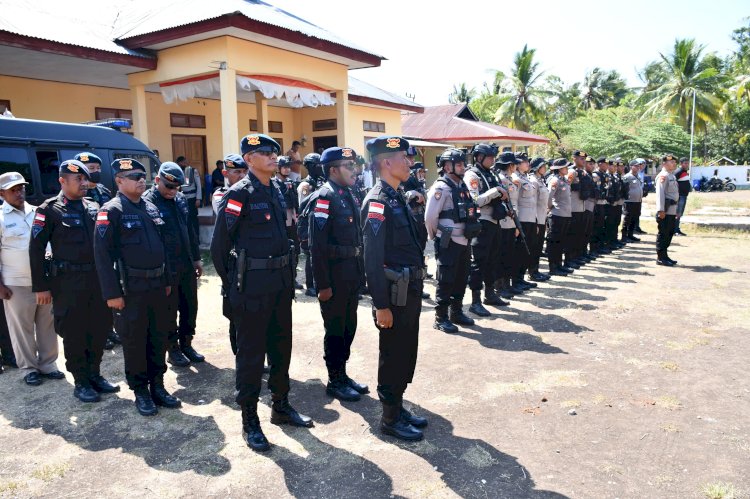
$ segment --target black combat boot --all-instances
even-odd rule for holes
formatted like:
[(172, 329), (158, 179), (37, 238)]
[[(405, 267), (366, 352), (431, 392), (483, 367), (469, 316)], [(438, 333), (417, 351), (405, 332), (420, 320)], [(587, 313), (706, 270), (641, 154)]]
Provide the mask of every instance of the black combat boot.
[(472, 303), (469, 309), (470, 312), (481, 317), (488, 317), (492, 314), (482, 306), (481, 297), (481, 290), (472, 290)]
[(255, 405), (251, 407), (242, 407), (242, 424), (245, 441), (249, 448), (259, 452), (269, 451), (270, 445), (260, 426), (259, 419), (257, 413), (257, 406)]
[(346, 369), (346, 365), (344, 365), (343, 370), (343, 377), (347, 384), (357, 392), (360, 394), (369, 394), (369, 387), (365, 384), (359, 383), (354, 380), (348, 376)]
[(309, 428), (315, 426), (311, 418), (305, 415), (298, 413), (290, 404), (287, 397), (280, 400), (273, 400), (272, 409), (271, 423), (279, 425), (284, 424), (288, 424), (292, 426), (307, 427)]
[(139, 387), (134, 390), (135, 398), (135, 404), (138, 411), (142, 416), (152, 416), (157, 414), (158, 410), (152, 399), (147, 387)]
[(529, 289), (536, 288), (538, 285), (535, 283), (526, 281), (524, 278), (525, 273), (525, 269), (522, 269), (519, 273), (518, 278), (518, 282), (523, 285)]
[(109, 339), (115, 344), (120, 344), (123, 342), (122, 341), (119, 335), (116, 330), (112, 329), (108, 335), (108, 339)]
[(520, 283), (517, 277), (513, 277), (515, 278), (512, 278), (512, 285), (510, 288), (511, 292), (513, 292), (516, 294), (521, 294), (526, 291), (530, 289)]
[(666, 252), (660, 251), (658, 252), (657, 253), (657, 265), (669, 266), (670, 267), (676, 265), (672, 262), (674, 261), (669, 260), (667, 256), (666, 257)]
[(168, 393), (163, 384), (163, 380), (153, 380), (150, 384), (150, 392), (151, 398), (156, 405), (167, 408), (177, 408), (181, 407), (181, 401), (176, 397)]
[(342, 371), (338, 369), (329, 368), (329, 380), (326, 387), (326, 393), (331, 396), (342, 401), (358, 401), (361, 397), (360, 393), (355, 390), (344, 379)]
[(460, 325), (471, 326), (475, 324), (474, 320), (464, 314), (461, 303), (455, 300), (450, 304), (449, 319), (452, 323)]
[(434, 329), (440, 330), (447, 333), (454, 333), (458, 332), (458, 328), (448, 319), (448, 313), (446, 305), (437, 305), (435, 308), (435, 321), (433, 325)]
[(418, 441), (423, 439), (423, 433), (409, 422), (405, 421), (401, 416), (401, 404), (391, 405), (383, 403), (383, 414), (381, 420), (380, 429), (382, 433), (393, 436), (401, 440), (410, 441)]
[(499, 285), (496, 285), (495, 288), (500, 296), (505, 299), (511, 299), (516, 295), (511, 291), (509, 283), (509, 279), (503, 278), (499, 278)]
[(428, 424), (428, 420), (423, 417), (417, 416), (412, 413), (405, 408), (404, 408), (403, 403), (401, 404), (400, 415), (401, 419), (416, 428), (425, 428)]
[(93, 389), (88, 380), (82, 381), (76, 380), (73, 393), (74, 397), (78, 399), (82, 402), (88, 403), (99, 402), (101, 398), (98, 392)]
[(95, 374), (90, 377), (89, 381), (91, 385), (94, 390), (100, 393), (115, 393), (120, 391), (120, 386), (116, 385), (112, 385), (109, 381), (99, 374)]
[(188, 358), (190, 362), (194, 362), (199, 363), (205, 361), (205, 357), (199, 353), (193, 348), (192, 343), (192, 336), (187, 336), (180, 339), (180, 349), (184, 355), (184, 356)]
[(190, 365), (190, 360), (184, 355), (177, 342), (174, 342), (169, 345), (167, 352), (167, 362), (177, 367), (186, 367)]
[(500, 298), (496, 293), (492, 286), (485, 286), (485, 298), (483, 302), (485, 305), (504, 306), (508, 306), (510, 303)]

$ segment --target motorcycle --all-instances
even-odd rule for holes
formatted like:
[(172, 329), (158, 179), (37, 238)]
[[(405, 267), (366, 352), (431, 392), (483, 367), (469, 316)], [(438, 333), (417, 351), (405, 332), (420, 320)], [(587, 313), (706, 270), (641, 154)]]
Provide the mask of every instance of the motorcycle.
[(722, 184), (723, 191), (728, 192), (732, 192), (736, 190), (736, 186), (731, 180), (729, 177), (726, 177)]
[(698, 191), (703, 192), (732, 192), (736, 190), (736, 186), (728, 176), (723, 181), (717, 177), (713, 177), (708, 180), (705, 176), (700, 179)]

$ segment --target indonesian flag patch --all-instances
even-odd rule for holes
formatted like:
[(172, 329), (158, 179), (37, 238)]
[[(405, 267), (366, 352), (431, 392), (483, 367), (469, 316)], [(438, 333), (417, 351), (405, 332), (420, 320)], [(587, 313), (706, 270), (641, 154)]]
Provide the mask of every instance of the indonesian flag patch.
[(107, 231), (109, 227), (108, 212), (104, 211), (100, 211), (97, 215), (96, 220), (96, 229), (101, 238), (104, 238)]
[(242, 203), (236, 200), (230, 199), (227, 203), (225, 210), (227, 214), (231, 214), (235, 216), (240, 216), (242, 208)]
[(42, 213), (37, 212), (33, 220), (32, 229), (32, 237), (36, 238), (38, 234), (42, 231), (45, 225), (46, 216)]
[(374, 235), (377, 235), (382, 223), (385, 219), (384, 212), (384, 204), (376, 202), (370, 202), (368, 210), (368, 223), (372, 230)]
[(323, 199), (317, 199), (314, 209), (314, 219), (320, 231), (325, 225), (329, 216), (330, 201)]

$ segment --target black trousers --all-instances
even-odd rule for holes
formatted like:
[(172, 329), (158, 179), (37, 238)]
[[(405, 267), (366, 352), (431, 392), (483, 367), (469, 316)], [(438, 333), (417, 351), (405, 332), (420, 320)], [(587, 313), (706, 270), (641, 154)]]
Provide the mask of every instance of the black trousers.
[(195, 199), (186, 199), (188, 207), (188, 224), (192, 225), (194, 229), (196, 235), (199, 239), (200, 234), (199, 229), (198, 213), (198, 209), (195, 205)]
[(526, 246), (524, 246), (522, 239), (519, 237), (516, 242), (516, 252), (518, 256), (519, 264), (520, 268), (518, 273), (522, 278), (526, 270), (532, 268), (534, 261), (534, 253), (537, 243), (537, 224), (534, 222), (521, 222), (521, 227), (526, 240)]
[[(324, 340), (324, 358), (330, 375), (342, 370), (349, 358), (352, 344), (356, 333), (357, 323), (358, 292), (360, 285), (359, 278), (355, 281), (339, 279), (334, 279), (331, 283), (333, 295), (328, 301), (319, 303), (325, 331)], [(346, 276), (350, 278), (358, 276)]]
[(518, 267), (517, 261), (517, 257), (515, 249), (515, 242), (516, 238), (515, 233), (515, 227), (511, 228), (500, 228), (500, 247), (499, 252), (496, 278), (510, 278), (514, 269)]
[(171, 327), (169, 331), (169, 343), (175, 343), (179, 340), (183, 340), (187, 338), (192, 338), (195, 334), (198, 304), (197, 285), (197, 281), (195, 272), (192, 268), (179, 271), (177, 277), (177, 286), (173, 287), (169, 310)]
[(554, 268), (562, 265), (562, 261), (566, 237), (571, 217), (563, 217), (555, 215), (549, 215), (549, 230), (548, 257), (550, 268)]
[(538, 271), (540, 263), (541, 255), (543, 251), (544, 244), (546, 235), (546, 224), (536, 224), (536, 236), (535, 243), (532, 248), (532, 264), (528, 267), (531, 272)]
[(496, 268), (499, 263), (500, 239), (500, 229), (498, 224), (485, 220), (480, 220), (482, 227), (480, 234), (472, 240), (471, 247), (471, 260), (469, 282), (470, 290), (477, 291), (481, 290), (483, 285), (488, 289), (492, 288), (497, 272)]
[(656, 241), (657, 256), (661, 256), (665, 255), (671, 243), (673, 237), (676, 218), (676, 215), (665, 215), (664, 219), (656, 218), (658, 230)]
[(126, 380), (132, 390), (144, 387), (154, 381), (161, 381), (166, 370), (165, 358), (170, 322), (170, 316), (168, 300), (163, 287), (137, 293), (130, 293), (124, 298), (125, 306), (123, 310), (115, 312), (114, 321), (116, 329), (122, 340)]
[(471, 249), (470, 245), (461, 245), (451, 240), (447, 248), (444, 249), (440, 248), (440, 238), (434, 239), (436, 257), (438, 265), (437, 270), (437, 276), (436, 299), (438, 306), (447, 305), (453, 302), (461, 303), (465, 294), (469, 271)]
[(9, 332), (4, 307), (0, 303), (0, 354), (3, 361), (9, 361), (15, 357)]
[(605, 232), (606, 230), (606, 243), (611, 244), (617, 241), (618, 227), (620, 223), (622, 215), (622, 207), (618, 205), (607, 205), (607, 214)]
[(233, 353), (236, 357), (237, 351), (237, 339), (236, 330), (232, 316), (232, 309), (231, 304), (228, 297), (224, 296), (222, 300), (222, 312), (224, 316), (229, 320), (229, 332), (230, 346)]
[(583, 252), (585, 244), (585, 211), (579, 212), (572, 212), (572, 214), (568, 228), (566, 242), (564, 251), (565, 255), (565, 261), (568, 262), (581, 256)]
[(286, 226), (287, 238), (293, 241), (296, 253), (298, 256), (300, 253), (300, 243), (296, 226), (294, 225)]
[(584, 237), (582, 250), (582, 254), (588, 253), (589, 246), (592, 242), (594, 222), (594, 211), (585, 210), (583, 213), (584, 215)]
[[(419, 320), (422, 304), (421, 291), (410, 288), (406, 304), (402, 307), (391, 305), (390, 308), (393, 315), (393, 327), (388, 329), (380, 329), (375, 319), (375, 324), (379, 331), (379, 344), (378, 397), (384, 405), (400, 405), (407, 385), (412, 382), (415, 370), (418, 350), (419, 328)], [(374, 320), (376, 315), (373, 307), (372, 314)]]
[(67, 370), (72, 374), (76, 382), (87, 384), (89, 379), (100, 374), (100, 366), (106, 339), (112, 328), (113, 316), (102, 297), (100, 289), (92, 272), (93, 279), (89, 279), (90, 286), (82, 290), (80, 286), (72, 287), (68, 285), (71, 281), (68, 276), (61, 276), (52, 290), (54, 322), (56, 333), (62, 337)]
[(305, 285), (307, 289), (314, 289), (315, 287), (312, 264), (311, 253), (309, 246), (309, 241), (301, 241), (300, 244), (301, 249), (305, 256)]
[(642, 202), (625, 202), (624, 207), (624, 216), (625, 214), (622, 230), (622, 238), (633, 237), (634, 231), (638, 224), (642, 208)]
[(232, 315), (236, 329), (237, 341), (236, 368), (236, 387), (237, 391), (236, 402), (242, 407), (254, 407), (257, 403), (261, 388), (264, 361), (267, 353), (270, 363), (270, 373), (268, 381), (273, 400), (281, 400), (287, 396), (290, 388), (288, 372), (291, 358), (292, 344), (292, 300), (295, 289), (289, 288), (278, 292), (257, 296), (242, 296), (243, 300), (232, 304)]
[(600, 204), (596, 204), (594, 212), (592, 243), (592, 249), (597, 250), (606, 246), (606, 224), (608, 205)]

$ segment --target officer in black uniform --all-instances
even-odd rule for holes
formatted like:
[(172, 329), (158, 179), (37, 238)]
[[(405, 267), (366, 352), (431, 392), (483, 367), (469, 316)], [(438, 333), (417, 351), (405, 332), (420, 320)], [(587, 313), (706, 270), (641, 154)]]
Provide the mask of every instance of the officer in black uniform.
[(408, 384), (412, 381), (417, 359), (420, 314), (422, 305), (421, 295), (425, 273), (424, 257), (415, 221), (405, 200), (398, 190), (400, 184), (408, 179), (411, 164), (406, 156), (409, 141), (397, 136), (382, 136), (366, 142), (372, 161), (372, 167), (381, 176), (366, 196), (361, 213), (367, 282), (372, 299), (375, 324), (380, 332), (379, 346), (378, 395), (383, 407), (380, 431), (406, 441), (420, 440), (424, 437), (420, 428), (427, 426), (428, 421), (409, 412), (402, 405), (403, 395)]
[[(419, 232), (419, 238), (424, 252), (428, 237), (424, 219), (426, 200), (426, 170), (422, 162), (414, 162), (409, 170), (411, 170), (409, 178), (401, 186), (405, 194), (407, 202), (409, 205), (415, 218)], [(423, 291), (423, 299), (430, 299), (429, 293)], [(411, 154), (406, 157), (411, 158)], [(431, 277), (428, 273), (427, 278)]]
[(157, 207), (141, 198), (146, 186), (146, 169), (139, 161), (129, 158), (114, 160), (111, 165), (119, 193), (101, 208), (97, 216), (94, 241), (95, 261), (103, 296), (109, 307), (115, 311), (115, 327), (122, 338), (126, 379), (130, 388), (135, 392), (135, 402), (139, 413), (145, 416), (155, 415), (158, 411), (156, 405), (171, 408), (181, 407), (181, 402), (165, 390), (163, 377), (166, 370), (165, 355), (170, 324), (168, 299), (174, 285), (169, 258), (162, 234), (164, 223)]
[[(279, 156), (278, 161), (278, 170), (276, 178), (286, 204), (286, 223), (287, 235), (290, 240), (294, 241), (295, 254), (300, 254), (300, 246), (297, 228), (297, 224), (299, 209), (299, 199), (297, 193), (297, 189), (300, 183), (291, 177), (291, 159), (287, 156)], [(295, 280), (295, 289), (301, 290), (304, 287)]]
[[(90, 176), (84, 164), (76, 160), (68, 160), (60, 164), (60, 178), (61, 192), (55, 197), (48, 199), (37, 208), (29, 249), (32, 278), (32, 291), (37, 292), (37, 302), (45, 304), (52, 302), (56, 331), (62, 337), (66, 360), (66, 367), (73, 375), (75, 381), (74, 396), (83, 402), (96, 402), (100, 400), (100, 393), (111, 393), (119, 391), (120, 387), (111, 384), (99, 373), (105, 339), (112, 328), (112, 315), (102, 297), (94, 261), (94, 224), (99, 208), (98, 204), (84, 197)], [(51, 246), (52, 260), (45, 270), (45, 255), (48, 242)]]
[(325, 329), (324, 344), (324, 357), (330, 378), (326, 388), (328, 394), (340, 400), (351, 401), (359, 400), (362, 394), (369, 393), (368, 387), (353, 380), (347, 375), (346, 367), (357, 326), (358, 293), (364, 272), (362, 259), (362, 236), (359, 215), (360, 206), (349, 189), (355, 184), (356, 154), (352, 148), (333, 147), (325, 150), (321, 156), (324, 172), (328, 180), (314, 195), (310, 202), (315, 204), (310, 218), (309, 229), (313, 270)]
[[(111, 191), (100, 182), (101, 176), (102, 160), (96, 155), (89, 152), (81, 152), (73, 158), (83, 163), (89, 171), (90, 179), (87, 183), (87, 189), (86, 196), (96, 202), (100, 207), (112, 199)], [(121, 344), (121, 340), (117, 332), (113, 329), (111, 329), (105, 341), (104, 348), (111, 351), (115, 344)]]
[(622, 208), (620, 204), (623, 188), (623, 184), (620, 177), (617, 173), (616, 167), (619, 162), (617, 159), (611, 159), (608, 164), (608, 171), (610, 180), (609, 189), (607, 195), (607, 214), (605, 226), (605, 235), (606, 243), (611, 250), (619, 249), (623, 246), (618, 240), (617, 234), (621, 216)]
[(237, 336), (236, 375), (237, 402), (242, 410), (243, 429), (247, 445), (259, 452), (271, 448), (261, 428), (257, 413), (257, 404), (261, 389), (264, 357), (268, 354), (271, 366), (268, 384), (273, 396), (271, 423), (310, 427), (314, 424), (309, 417), (299, 414), (289, 403), (289, 368), (292, 344), (292, 301), (294, 294), (293, 270), (295, 266), (294, 243), (286, 236), (286, 203), (276, 183), (272, 180), (277, 168), (277, 156), (280, 150), (279, 144), (267, 135), (254, 133), (243, 137), (240, 146), (244, 161), (250, 167), (247, 176), (230, 188), (222, 201), (214, 230), (211, 253), (216, 270), (228, 295)]
[(596, 186), (596, 203), (594, 213), (592, 241), (592, 252), (595, 257), (605, 254), (611, 253), (606, 244), (606, 222), (608, 210), (607, 201), (611, 181), (608, 171), (608, 162), (606, 157), (602, 156), (596, 159), (597, 165), (597, 169), (591, 174)]
[(305, 266), (305, 278), (306, 288), (305, 295), (313, 297), (317, 296), (313, 275), (309, 244), (309, 212), (305, 212), (311, 196), (325, 181), (320, 163), (320, 155), (316, 153), (311, 153), (304, 156), (303, 163), (308, 171), (308, 176), (300, 182), (297, 188), (298, 196), (298, 209), (301, 216), (298, 219), (297, 229), (301, 248), (306, 257)]
[[(198, 240), (193, 225), (188, 222), (189, 211), (188, 204), (183, 194), (177, 191), (185, 182), (183, 170), (176, 163), (166, 162), (161, 165), (152, 188), (143, 194), (143, 199), (153, 204), (158, 208), (163, 221), (162, 232), (164, 236), (167, 254), (171, 262), (172, 280), (176, 285), (170, 297), (170, 322), (172, 326), (169, 332), (167, 356), (168, 362), (175, 366), (186, 367), (192, 362), (200, 363), (205, 361), (204, 356), (197, 352), (191, 344), (195, 333), (198, 304), (197, 281), (203, 273)], [(179, 323), (176, 321), (179, 313)]]

